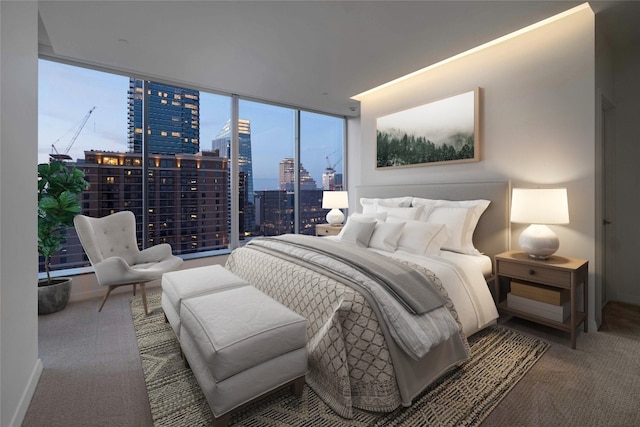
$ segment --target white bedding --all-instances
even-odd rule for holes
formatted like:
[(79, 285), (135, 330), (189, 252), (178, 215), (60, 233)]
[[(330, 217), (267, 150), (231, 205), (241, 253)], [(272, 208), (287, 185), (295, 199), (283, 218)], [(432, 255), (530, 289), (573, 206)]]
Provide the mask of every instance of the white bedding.
[(448, 293), (456, 308), (464, 333), (467, 337), (496, 322), (498, 314), (495, 304), (485, 279), (488, 262), (489, 274), (491, 270), (491, 261), (489, 257), (482, 255), (466, 255), (442, 250), (439, 255), (415, 255), (402, 251), (397, 251), (392, 253), (369, 248), (371, 250), (384, 255), (399, 258), (422, 266), (432, 271), (441, 281)]

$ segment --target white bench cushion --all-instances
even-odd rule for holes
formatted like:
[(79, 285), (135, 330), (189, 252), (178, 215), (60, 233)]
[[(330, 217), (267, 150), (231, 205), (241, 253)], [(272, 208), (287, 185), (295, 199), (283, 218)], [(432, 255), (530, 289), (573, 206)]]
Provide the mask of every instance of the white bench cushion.
[(186, 354), (193, 350), (197, 351), (212, 374), (214, 381), (219, 382), (248, 369), (289, 353), (306, 347), (306, 319), (266, 295), (252, 286), (245, 286), (183, 300), (180, 314), (182, 326), (181, 335), (188, 333), (196, 348), (187, 350), (182, 346)]
[(180, 333), (180, 308), (183, 300), (211, 293), (243, 286), (249, 286), (249, 283), (240, 278), (220, 265), (207, 266), (175, 271), (163, 274), (161, 283), (162, 287), (162, 297), (161, 304), (164, 312), (178, 338)]

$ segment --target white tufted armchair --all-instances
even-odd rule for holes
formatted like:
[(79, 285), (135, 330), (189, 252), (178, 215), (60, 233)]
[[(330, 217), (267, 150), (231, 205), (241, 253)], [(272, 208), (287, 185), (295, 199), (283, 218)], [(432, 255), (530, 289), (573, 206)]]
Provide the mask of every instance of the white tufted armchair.
[(129, 211), (124, 211), (100, 218), (94, 218), (78, 214), (74, 219), (75, 228), (81, 243), (94, 269), (99, 284), (108, 288), (98, 311), (101, 311), (110, 293), (117, 287), (127, 285), (133, 285), (134, 296), (136, 284), (140, 284), (145, 314), (148, 314), (145, 286), (146, 282), (161, 278), (163, 273), (175, 270), (182, 264), (183, 260), (173, 255), (170, 244), (160, 244), (140, 251), (137, 245), (135, 215)]

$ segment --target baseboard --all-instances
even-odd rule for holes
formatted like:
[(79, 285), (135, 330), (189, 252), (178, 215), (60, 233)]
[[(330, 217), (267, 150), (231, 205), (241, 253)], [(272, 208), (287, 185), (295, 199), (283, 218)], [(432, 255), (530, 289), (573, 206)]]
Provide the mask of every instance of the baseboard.
[(43, 370), (43, 365), (41, 359), (37, 359), (31, 375), (27, 384), (23, 392), (18, 405), (9, 425), (9, 427), (21, 427), (32, 399)]

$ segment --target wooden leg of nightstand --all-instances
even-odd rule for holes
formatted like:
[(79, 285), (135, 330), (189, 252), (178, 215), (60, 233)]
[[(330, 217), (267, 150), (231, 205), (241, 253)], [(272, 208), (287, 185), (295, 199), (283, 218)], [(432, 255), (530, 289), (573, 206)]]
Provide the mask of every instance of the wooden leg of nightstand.
[(584, 307), (583, 308), (585, 317), (584, 320), (584, 333), (588, 332), (588, 279), (585, 279), (583, 286), (583, 303)]
[(571, 348), (574, 349), (576, 348), (576, 331), (578, 326), (576, 323), (576, 286), (575, 282), (571, 284), (570, 295), (571, 300), (570, 307), (570, 324), (571, 344)]

